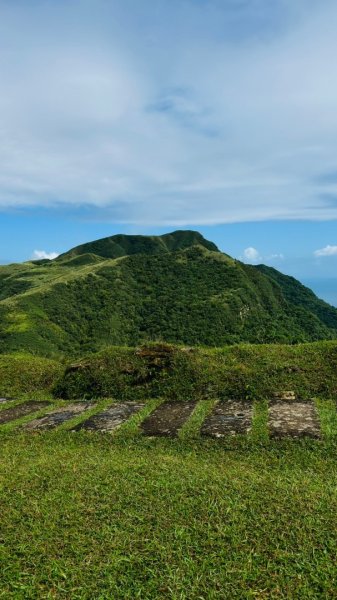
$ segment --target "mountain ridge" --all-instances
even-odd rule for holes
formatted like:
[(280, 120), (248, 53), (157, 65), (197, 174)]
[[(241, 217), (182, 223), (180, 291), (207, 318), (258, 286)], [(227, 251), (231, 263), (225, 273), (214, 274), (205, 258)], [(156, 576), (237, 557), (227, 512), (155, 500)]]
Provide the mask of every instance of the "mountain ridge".
[(103, 238), (77, 246), (62, 254), (54, 260), (58, 261), (85, 254), (94, 254), (103, 258), (118, 258), (135, 254), (150, 254), (150, 255), (167, 253), (189, 247), (193, 245), (200, 245), (212, 251), (221, 252), (214, 243), (207, 240), (198, 232), (190, 230), (178, 230), (173, 232), (157, 236), (132, 235), (120, 234)]
[(158, 340), (187, 345), (220, 346), (239, 342), (258, 343), (276, 342), (295, 343), (337, 338), (337, 309), (317, 298), (313, 292), (294, 279), (264, 265), (255, 266), (245, 264), (219, 251), (216, 245), (194, 231), (179, 231), (161, 236), (113, 236), (78, 246), (51, 261), (40, 260), (0, 267), (0, 353), (23, 351), (47, 356), (74, 355), (99, 350), (110, 345), (134, 346), (145, 342)]

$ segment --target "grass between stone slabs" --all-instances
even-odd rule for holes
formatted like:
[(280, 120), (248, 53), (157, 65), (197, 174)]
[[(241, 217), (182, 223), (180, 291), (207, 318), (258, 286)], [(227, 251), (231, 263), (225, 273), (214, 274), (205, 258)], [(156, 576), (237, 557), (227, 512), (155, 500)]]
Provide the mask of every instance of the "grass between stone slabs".
[(2, 518), (0, 554), (2, 575), (0, 587), (0, 597), (6, 599), (134, 599), (199, 600), (261, 598), (314, 599), (336, 597), (336, 571), (337, 536), (335, 521), (337, 506), (337, 487), (336, 444), (310, 441), (271, 443), (265, 448), (259, 445), (227, 451), (221, 440), (146, 439), (141, 436), (132, 437), (76, 434), (60, 430), (59, 435), (32, 435), (21, 432), (8, 432), (1, 436), (0, 485), (0, 507)]
[[(91, 402), (92, 406), (85, 411), (66, 421), (59, 426), (53, 429), (53, 433), (57, 434), (59, 432), (66, 431), (71, 429), (77, 425), (85, 421), (95, 414), (99, 414), (107, 408), (112, 404), (116, 402), (116, 400), (111, 398), (105, 398), (101, 399), (86, 400), (82, 402)], [(72, 404), (77, 402), (75, 401), (71, 402), (67, 402), (66, 404)], [(73, 432), (77, 434), (77, 432)]]
[(183, 440), (194, 439), (199, 437), (200, 433), (200, 429), (202, 425), (205, 420), (210, 414), (217, 403), (217, 399), (212, 399), (208, 400), (200, 401), (196, 406), (194, 410), (189, 418), (181, 429), (179, 433), (179, 437)]
[(337, 417), (336, 402), (332, 401), (323, 401), (319, 399), (315, 399), (315, 403), (318, 413), (320, 421), (322, 431), (323, 435), (327, 440), (331, 438), (333, 439), (337, 434)]
[(137, 436), (141, 436), (142, 432), (140, 428), (140, 425), (144, 419), (152, 413), (158, 406), (164, 402), (165, 399), (159, 398), (157, 399), (152, 399), (146, 402), (145, 406), (137, 413), (132, 416), (119, 427), (114, 433), (115, 437), (123, 438), (127, 438)]

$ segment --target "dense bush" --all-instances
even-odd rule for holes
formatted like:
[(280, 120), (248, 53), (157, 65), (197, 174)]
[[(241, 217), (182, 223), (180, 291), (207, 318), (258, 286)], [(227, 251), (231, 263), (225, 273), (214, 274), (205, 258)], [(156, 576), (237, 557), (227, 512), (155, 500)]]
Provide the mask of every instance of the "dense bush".
[(53, 390), (55, 394), (65, 398), (101, 396), (114, 397), (118, 399), (142, 399), (161, 396), (179, 401), (194, 399), (216, 398), (225, 399), (232, 398), (247, 400), (258, 398), (270, 398), (278, 391), (293, 390), (300, 399), (318, 396), (325, 398), (337, 397), (337, 342), (323, 342), (295, 346), (277, 345), (240, 345), (211, 350), (178, 347), (165, 344), (155, 344), (137, 349), (127, 348), (111, 348), (94, 355), (88, 356), (74, 364), (69, 365)]

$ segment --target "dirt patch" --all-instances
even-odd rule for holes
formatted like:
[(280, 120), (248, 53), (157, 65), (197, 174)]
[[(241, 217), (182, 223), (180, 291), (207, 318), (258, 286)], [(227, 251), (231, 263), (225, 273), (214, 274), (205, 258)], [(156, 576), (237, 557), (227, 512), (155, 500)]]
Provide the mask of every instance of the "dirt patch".
[(269, 433), (272, 438), (292, 437), (297, 438), (303, 437), (320, 438), (320, 425), (316, 409), (312, 402), (295, 402), (275, 402), (271, 404), (269, 408), (268, 423)]
[(188, 418), (192, 413), (196, 405), (196, 402), (181, 403), (177, 402), (166, 402), (161, 405), (150, 415), (145, 419), (141, 425), (141, 428), (144, 434), (150, 436), (162, 436), (175, 437)]
[(128, 402), (119, 404), (115, 404), (106, 409), (102, 412), (91, 417), (82, 423), (79, 424), (73, 428), (73, 431), (83, 430), (105, 432), (110, 432), (115, 430), (133, 415), (140, 411), (144, 407), (144, 403)]
[(50, 406), (50, 402), (36, 401), (29, 401), (22, 404), (6, 409), (5, 409), (0, 412), (0, 425), (20, 418), (29, 414), (37, 411), (46, 407)]
[(215, 406), (212, 412), (204, 422), (201, 428), (201, 435), (219, 438), (227, 436), (231, 436), (241, 434), (246, 434), (251, 430), (252, 422), (252, 405), (246, 402), (232, 401), (227, 402), (223, 402)]
[(36, 419), (24, 425), (24, 429), (29, 430), (46, 430), (54, 428), (71, 419), (89, 409), (93, 407), (94, 405), (90, 403), (85, 403), (81, 403), (71, 404), (67, 406), (61, 407), (50, 413), (46, 415)]

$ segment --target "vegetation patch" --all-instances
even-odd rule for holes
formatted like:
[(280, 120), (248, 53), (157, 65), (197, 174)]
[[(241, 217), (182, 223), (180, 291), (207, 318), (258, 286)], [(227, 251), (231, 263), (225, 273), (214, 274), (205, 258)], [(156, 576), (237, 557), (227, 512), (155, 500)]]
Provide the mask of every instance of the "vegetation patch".
[(271, 398), (290, 389), (296, 398), (303, 399), (315, 397), (334, 398), (337, 393), (337, 345), (334, 341), (292, 346), (286, 345), (244, 345), (230, 346), (214, 350), (199, 348), (181, 347), (165, 344), (156, 344), (144, 346), (140, 348), (119, 348), (113, 347), (99, 353), (86, 356), (66, 368), (54, 388), (54, 395), (68, 399), (79, 397), (114, 397), (120, 400), (141, 400), (160, 397), (176, 401), (190, 401), (211, 399), (249, 401), (256, 399)]
[(12, 397), (30, 393), (36, 393), (44, 395), (49, 394), (52, 388), (63, 372), (64, 368), (59, 361), (44, 358), (30, 355), (15, 354), (5, 355), (0, 355), (0, 395)]

